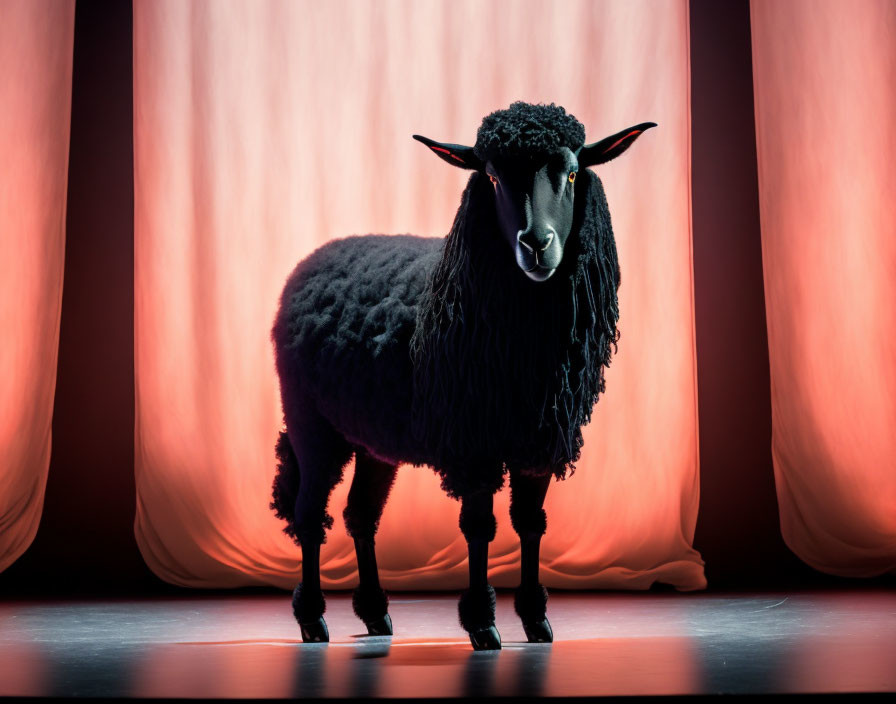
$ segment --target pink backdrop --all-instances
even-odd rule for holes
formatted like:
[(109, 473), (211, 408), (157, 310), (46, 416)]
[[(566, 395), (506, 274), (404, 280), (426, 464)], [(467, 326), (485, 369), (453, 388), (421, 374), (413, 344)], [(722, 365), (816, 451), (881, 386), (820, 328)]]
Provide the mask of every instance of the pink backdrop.
[(63, 273), (74, 22), (74, 0), (1, 0), (0, 5), (0, 209), (0, 572), (10, 565), (26, 550), (35, 536), (42, 512), (51, 444), (51, 424), (56, 374)]
[(769, 334), (773, 412), (773, 453), (784, 540), (798, 556), (818, 570), (845, 576), (869, 576), (896, 569), (896, 170), (896, 4), (890, 0), (752, 0), (751, 11), (763, 257)]
[[(646, 588), (657, 579), (687, 591), (705, 586), (701, 559), (691, 546), (699, 499), (690, 241), (688, 16), (686, 1), (454, 2), (198, 2), (135, 1), (135, 75), (137, 486), (136, 538), (147, 564), (165, 581), (188, 586), (295, 585), (300, 555), (268, 508), (275, 465), (273, 448), (282, 420), (269, 333), (280, 289), (295, 262), (332, 237), (365, 232), (444, 234), (452, 221), (467, 174), (448, 167), (410, 138), (417, 132), (445, 141), (472, 142), (482, 116), (517, 99), (562, 103), (585, 124), (591, 141), (647, 119), (660, 123), (622, 158), (600, 169), (613, 215), (622, 267), (620, 352), (608, 374), (608, 388), (587, 431), (585, 450), (577, 474), (548, 493), (549, 528), (542, 551), (543, 579), (549, 586)], [(457, 524), (459, 505), (442, 494), (436, 476), (427, 469), (403, 468), (387, 508), (378, 539), (381, 574), (389, 588), (457, 588), (466, 582), (466, 549)], [(336, 524), (321, 554), (324, 587), (349, 587), (356, 583), (355, 559), (340, 519), (351, 476), (350, 468), (330, 503)], [(500, 527), (490, 555), (490, 575), (498, 587), (517, 584), (518, 542), (509, 525), (506, 489), (495, 502)]]

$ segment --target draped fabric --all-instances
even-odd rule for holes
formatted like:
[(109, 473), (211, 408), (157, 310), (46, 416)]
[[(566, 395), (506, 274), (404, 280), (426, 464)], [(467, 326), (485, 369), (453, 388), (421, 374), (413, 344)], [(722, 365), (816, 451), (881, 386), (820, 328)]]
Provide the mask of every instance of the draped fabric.
[(872, 576), (896, 569), (896, 207), (896, 134), (896, 4), (890, 0), (864, 0), (846, 3), (835, 0), (752, 0), (751, 12), (763, 258), (769, 337), (773, 414), (773, 455), (784, 540), (799, 557), (816, 569), (842, 576)]
[(30, 545), (36, 533), (42, 510), (50, 455), (52, 415), (56, 373), (63, 274), (74, 23), (74, 0), (1, 0), (0, 5), (0, 211), (0, 572), (14, 562)]
[[(456, 211), (467, 174), (444, 164), (410, 137), (416, 132), (447, 142), (473, 143), (482, 116), (517, 99), (563, 104), (585, 124), (590, 142), (645, 120), (659, 122), (623, 157), (599, 169), (610, 203), (622, 267), (620, 344), (574, 477), (551, 486), (547, 500), (548, 530), (542, 549), (543, 579), (548, 586), (644, 589), (657, 580), (687, 591), (705, 586), (701, 559), (691, 546), (698, 502), (698, 478), (689, 208), (689, 95), (687, 2), (574, 1), (561, 3), (492, 1), (181, 2), (177, 0), (135, 1), (135, 226), (137, 426), (136, 430), (137, 542), (149, 567), (168, 582), (196, 587), (271, 584), (292, 588), (300, 574), (300, 554), (268, 507), (275, 468), (274, 445), (283, 421), (269, 335), (279, 294), (294, 264), (332, 237), (371, 232), (445, 235)], [(445, 496), (430, 469), (402, 467), (376, 539), (381, 575), (389, 588), (456, 588), (466, 583), (466, 547), (458, 527), (459, 504)], [(324, 587), (350, 587), (357, 579), (353, 548), (340, 519), (353, 472), (351, 465), (330, 500), (336, 523), (321, 554)], [(517, 584), (520, 547), (509, 523), (507, 489), (495, 499), (499, 530), (490, 552), (490, 575), (497, 586)]]

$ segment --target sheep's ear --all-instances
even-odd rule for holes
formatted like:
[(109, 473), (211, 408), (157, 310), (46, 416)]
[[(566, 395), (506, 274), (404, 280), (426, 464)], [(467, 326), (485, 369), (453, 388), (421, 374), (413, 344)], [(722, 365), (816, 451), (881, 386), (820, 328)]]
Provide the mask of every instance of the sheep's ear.
[(577, 155), (580, 168), (603, 164), (617, 157), (627, 150), (640, 134), (651, 127), (655, 127), (657, 123), (647, 122), (631, 127), (592, 144), (582, 146)]
[(479, 170), (483, 168), (483, 164), (475, 155), (472, 147), (446, 143), (441, 143), (427, 138), (420, 135), (413, 135), (413, 138), (419, 141), (428, 147), (434, 153), (445, 161), (460, 168)]

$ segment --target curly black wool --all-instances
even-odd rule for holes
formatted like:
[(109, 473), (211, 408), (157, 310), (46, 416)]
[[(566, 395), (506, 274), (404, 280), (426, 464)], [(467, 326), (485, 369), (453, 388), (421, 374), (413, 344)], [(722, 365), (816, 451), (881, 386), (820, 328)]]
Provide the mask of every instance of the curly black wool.
[(484, 162), (499, 157), (509, 157), (539, 159), (555, 153), (563, 146), (575, 151), (583, 145), (585, 140), (584, 126), (573, 116), (567, 113), (563, 107), (552, 104), (531, 104), (518, 101), (506, 109), (495, 111), (485, 117), (478, 131), (474, 151), (477, 157)]

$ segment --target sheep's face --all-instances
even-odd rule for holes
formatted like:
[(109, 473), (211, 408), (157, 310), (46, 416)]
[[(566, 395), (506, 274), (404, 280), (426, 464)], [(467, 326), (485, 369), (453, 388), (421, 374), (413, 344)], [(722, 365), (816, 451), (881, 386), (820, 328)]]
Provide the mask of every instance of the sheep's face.
[(487, 162), (484, 169), (493, 186), (497, 219), (502, 236), (508, 244), (518, 266), (531, 281), (542, 282), (550, 278), (560, 264), (573, 222), (573, 207), (575, 183), (579, 166), (577, 156), (564, 146), (560, 151), (544, 160), (494, 159)]
[[(555, 106), (533, 106), (516, 102), (508, 111), (498, 111), (486, 118), (477, 138), (477, 148), (435, 141), (419, 135), (413, 136), (447, 163), (460, 168), (476, 170), (488, 177), (493, 186), (495, 210), (501, 236), (506, 240), (518, 266), (531, 281), (546, 282), (559, 267), (573, 224), (575, 184), (579, 170), (608, 162), (625, 152), (642, 132), (657, 125), (651, 122), (638, 124), (591, 144), (572, 143), (570, 134), (563, 142), (550, 125), (525, 120), (520, 116), (544, 114), (545, 121), (573, 118)], [(494, 129), (506, 119), (515, 129)], [(584, 131), (579, 124), (580, 138), (584, 139)], [(552, 145), (550, 149), (542, 148), (547, 142)], [(542, 140), (532, 137), (540, 134)]]

